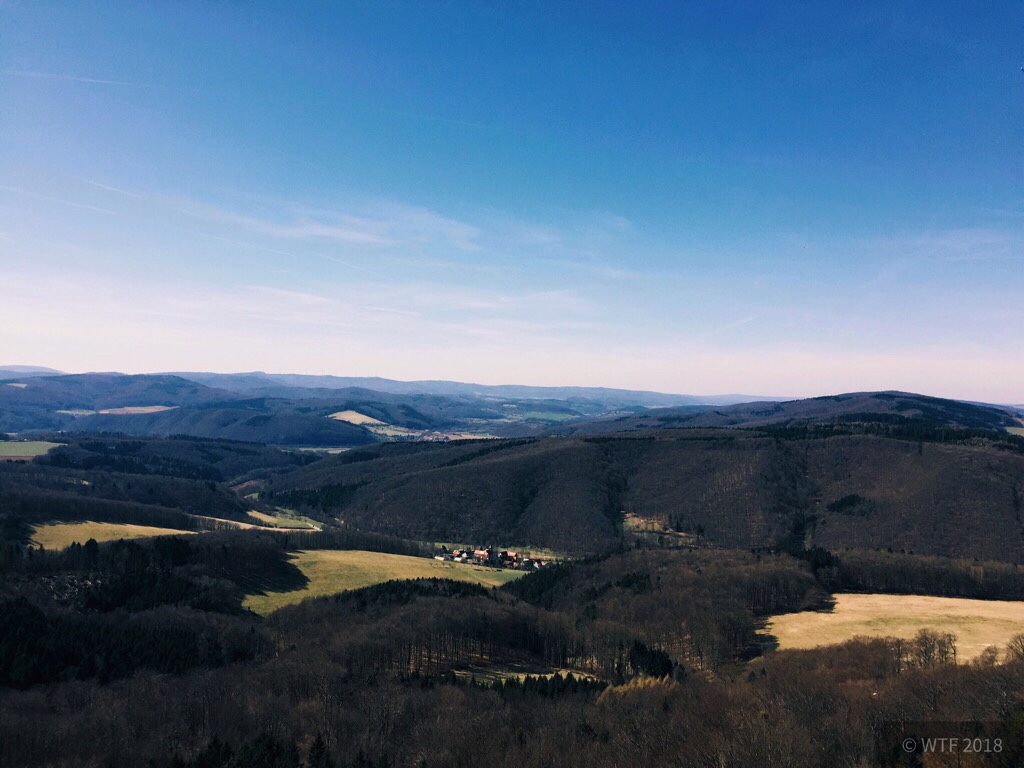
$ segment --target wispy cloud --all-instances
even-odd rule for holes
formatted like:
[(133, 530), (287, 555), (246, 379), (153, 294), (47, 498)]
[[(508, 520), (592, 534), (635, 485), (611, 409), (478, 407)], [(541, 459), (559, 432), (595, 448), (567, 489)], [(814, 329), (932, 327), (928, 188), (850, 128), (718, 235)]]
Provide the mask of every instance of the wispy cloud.
[(748, 325), (758, 320), (758, 316), (746, 316), (738, 319), (723, 326), (714, 329), (707, 334), (709, 336), (720, 334)]
[(179, 200), (174, 204), (183, 213), (211, 221), (243, 227), (259, 234), (279, 239), (303, 242), (365, 245), (395, 250), (426, 245), (444, 245), (463, 251), (480, 251), (478, 240), (482, 232), (477, 226), (445, 216), (429, 209), (390, 202), (364, 201), (353, 203), (351, 211), (341, 208), (309, 207), (298, 204), (280, 203), (270, 206), (259, 215), (239, 212), (228, 208), (194, 200)]
[(245, 287), (258, 294), (283, 299), (305, 306), (328, 306), (337, 302), (327, 297), (321, 295), (292, 290), (283, 289), (271, 286), (259, 285), (250, 285)]
[(2, 69), (0, 74), (11, 77), (16, 77), (38, 79), (55, 80), (93, 84), (107, 85), (130, 86), (137, 85), (137, 83), (119, 80), (87, 77), (58, 73), (14, 70)]
[(79, 180), (93, 187), (137, 199), (145, 199), (145, 196), (122, 188), (106, 184), (86, 178), (78, 177)]
[(412, 317), (420, 317), (421, 313), (409, 310), (395, 308), (370, 305), (367, 305), (362, 308), (368, 311)]
[(197, 232), (199, 236), (213, 240), (250, 249), (286, 256), (293, 258), (299, 258), (298, 254), (292, 252), (255, 243), (239, 240), (232, 238), (201, 232)]
[(1024, 233), (1018, 229), (996, 229), (979, 227), (975, 228), (954, 228), (905, 234), (875, 240), (872, 245), (881, 252), (905, 257), (951, 261), (1016, 260), (1024, 253)]
[(350, 270), (354, 270), (378, 278), (386, 277), (378, 271), (372, 270), (346, 260), (328, 254), (318, 253), (313, 254), (321, 259), (338, 265)]
[(116, 215), (115, 211), (109, 209), (82, 203), (62, 198), (44, 194), (23, 188), (4, 185), (0, 185), (0, 191), (4, 191), (28, 197), (45, 200), (80, 209), (111, 215)]
[(337, 240), (345, 242), (381, 245), (393, 245), (394, 241), (372, 232), (351, 227), (319, 222), (303, 222), (296, 224), (283, 226), (263, 225), (263, 230), (268, 234), (283, 238), (300, 240), (309, 239), (318, 239)]
[(421, 242), (436, 240), (444, 241), (461, 250), (476, 252), (480, 250), (478, 239), (483, 232), (479, 227), (441, 214), (427, 208), (391, 203), (383, 206), (383, 216), (394, 230), (408, 238)]

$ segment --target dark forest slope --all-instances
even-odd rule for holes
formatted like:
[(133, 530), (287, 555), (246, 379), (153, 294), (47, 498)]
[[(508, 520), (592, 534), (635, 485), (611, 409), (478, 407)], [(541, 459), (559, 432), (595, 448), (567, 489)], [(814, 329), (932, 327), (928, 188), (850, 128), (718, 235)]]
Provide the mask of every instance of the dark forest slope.
[(172, 408), (200, 406), (241, 399), (237, 394), (204, 386), (176, 376), (104, 374), (25, 377), (19, 380), (0, 383), (0, 431), (61, 429), (77, 421), (74, 413), (126, 408), (157, 406)]
[(312, 414), (270, 412), (226, 407), (181, 409), (145, 414), (121, 415), (100, 414), (83, 417), (64, 427), (70, 432), (116, 432), (163, 437), (175, 435), (185, 435), (202, 438), (236, 440), (279, 445), (326, 446), (345, 446), (360, 445), (376, 441), (364, 428)]
[(800, 538), (832, 549), (889, 547), (922, 553), (1018, 561), (1024, 556), (1021, 520), (1024, 508), (1024, 442), (1008, 437), (993, 442), (967, 432), (924, 430), (920, 439), (900, 439), (850, 430), (831, 430), (827, 438), (814, 431), (660, 430), (637, 435), (539, 439), (411, 448), (399, 451), (385, 445), (324, 460), (278, 478), (266, 489), (282, 504), (317, 506), (356, 526), (420, 538), (543, 545), (572, 552), (598, 551), (619, 542), (623, 510), (705, 538), (717, 544), (747, 548), (780, 546)]

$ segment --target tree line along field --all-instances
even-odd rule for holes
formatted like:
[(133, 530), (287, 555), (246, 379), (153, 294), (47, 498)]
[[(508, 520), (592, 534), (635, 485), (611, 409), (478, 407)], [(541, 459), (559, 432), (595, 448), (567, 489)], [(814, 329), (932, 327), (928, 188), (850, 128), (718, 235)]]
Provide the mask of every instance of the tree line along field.
[(289, 591), (269, 591), (264, 594), (247, 595), (242, 605), (260, 614), (264, 615), (307, 598), (335, 594), (398, 579), (443, 578), (491, 587), (500, 586), (522, 576), (524, 572), (489, 568), (403, 555), (353, 550), (339, 551), (333, 550), (299, 551), (290, 560), (309, 581), (303, 588)]

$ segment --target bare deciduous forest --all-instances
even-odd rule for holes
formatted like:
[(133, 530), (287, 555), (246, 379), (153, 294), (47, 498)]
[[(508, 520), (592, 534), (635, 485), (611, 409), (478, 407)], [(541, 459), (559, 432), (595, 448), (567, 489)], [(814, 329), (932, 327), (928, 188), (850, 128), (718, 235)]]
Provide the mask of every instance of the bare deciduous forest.
[[(1012, 517), (1019, 458), (1016, 442), (964, 432), (912, 444), (905, 435), (860, 437), (792, 431), (785, 435), (674, 431), (570, 441), (558, 439), (440, 445), (392, 444), (321, 459), (236, 442), (79, 436), (33, 462), (0, 464), (4, 540), (0, 640), (0, 764), (15, 766), (436, 766), (515, 765), (914, 766), (901, 741), (936, 722), (961, 723), (1001, 746), (983, 765), (1018, 765), (1024, 757), (1024, 634), (967, 662), (957, 656), (957, 638), (940, 627), (923, 629), (912, 639), (866, 638), (810, 650), (779, 650), (764, 627), (771, 616), (805, 610), (828, 611), (834, 593), (865, 592), (1017, 600), (1024, 598), (1024, 570), (977, 537), (960, 540), (975, 556), (962, 558), (935, 533), (915, 554), (897, 547), (865, 548), (863, 535), (885, 536), (885, 519), (933, 521), (936, 509), (906, 501), (918, 474), (923, 485), (959, 466), (985, 468), (973, 490)], [(498, 588), (434, 579), (392, 582), (305, 601), (260, 618), (241, 607), (246, 595), (301, 589), (308, 579), (289, 556), (298, 549), (353, 549), (430, 557), (438, 551), (429, 541), (396, 537), (398, 517), (347, 517), (368, 481), (407, 494), (410, 483), (439, 510), (445, 506), (427, 482), (460, 499), (457, 481), (478, 488), (475, 504), (498, 516), (453, 514), (444, 530), (461, 539), (543, 531), (565, 487), (588, 488), (581, 497), (568, 492), (551, 530), (575, 531), (582, 551)], [(200, 535), (75, 544), (52, 552), (30, 544), (34, 525), (73, 520), (130, 521), (197, 531)], [(254, 503), (271, 513), (285, 501), (320, 524), (322, 531), (232, 527)], [(621, 510), (643, 510), (650, 521), (642, 533), (626, 525)], [(735, 525), (761, 532), (756, 546), (736, 547)], [(611, 532), (603, 535), (577, 522), (588, 514)], [(525, 516), (535, 528), (514, 527)]]

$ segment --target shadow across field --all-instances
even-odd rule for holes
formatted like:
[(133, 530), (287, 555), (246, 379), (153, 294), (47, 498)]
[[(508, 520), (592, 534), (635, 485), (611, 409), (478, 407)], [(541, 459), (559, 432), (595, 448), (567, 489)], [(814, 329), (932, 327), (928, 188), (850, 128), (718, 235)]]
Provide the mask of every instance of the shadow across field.
[(292, 555), (283, 549), (260, 547), (253, 547), (251, 553), (239, 553), (236, 549), (222, 561), (216, 563), (213, 567), (218, 575), (238, 585), (243, 594), (265, 596), (271, 594), (305, 589), (309, 584), (309, 580), (303, 572), (292, 560)]

